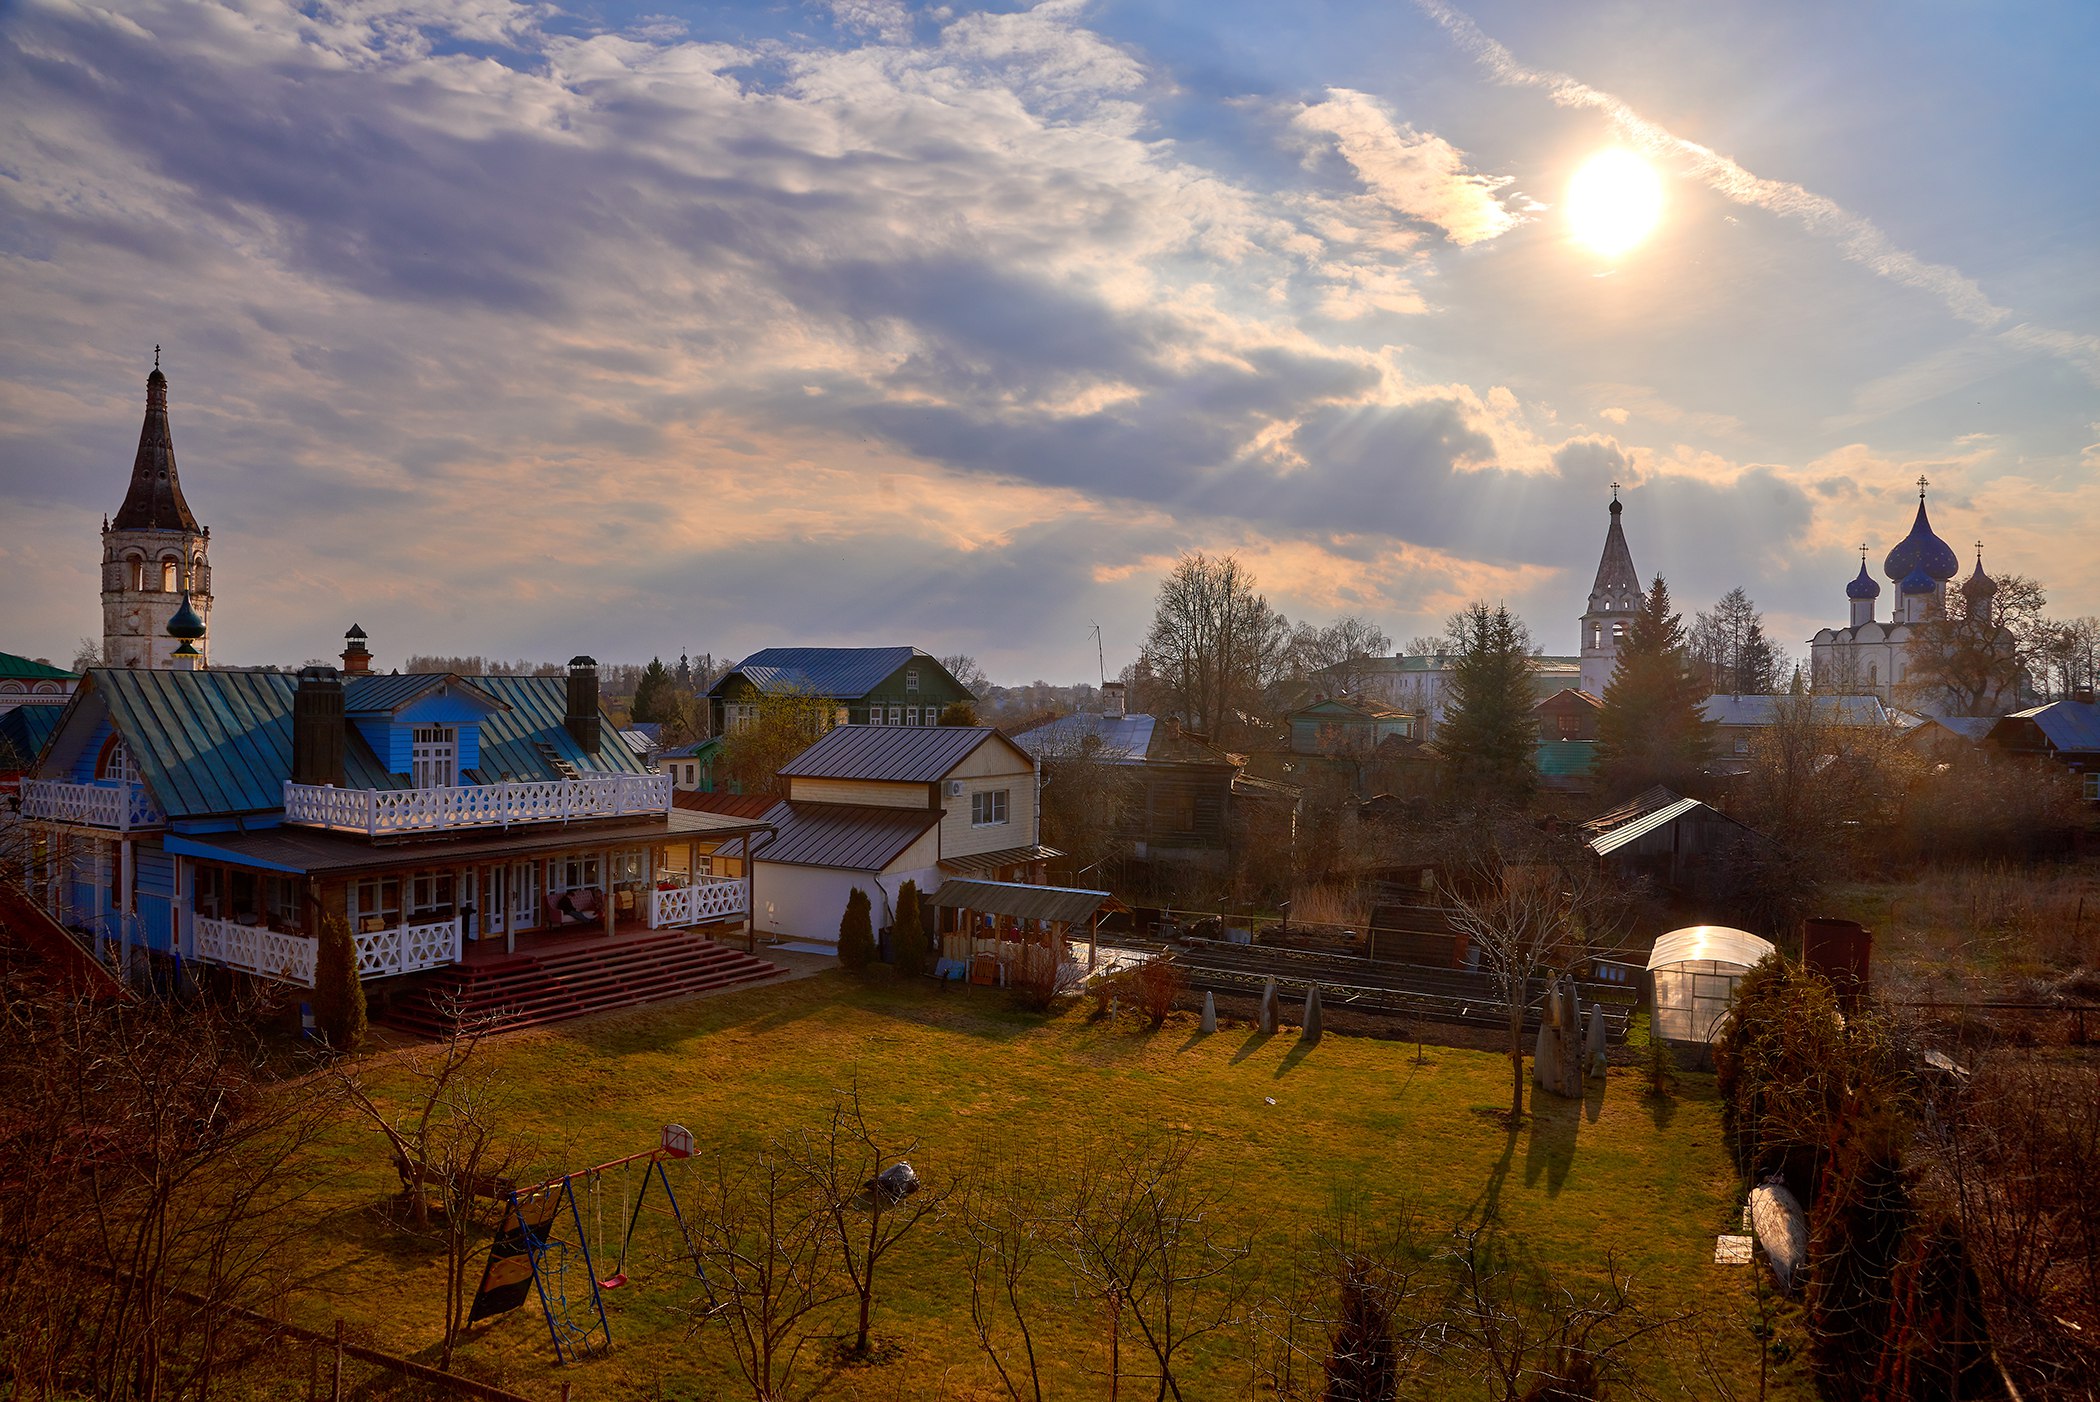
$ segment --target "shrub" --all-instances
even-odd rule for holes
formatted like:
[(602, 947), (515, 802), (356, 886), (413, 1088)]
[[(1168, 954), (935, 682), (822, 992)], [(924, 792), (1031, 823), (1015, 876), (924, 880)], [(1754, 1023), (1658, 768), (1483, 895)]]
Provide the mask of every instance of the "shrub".
[(838, 955), (842, 966), (855, 974), (864, 973), (874, 960), (875, 949), (868, 894), (856, 886), (850, 894), (839, 928)]
[[(1046, 1012), (1062, 997), (1074, 990), (1082, 976), (1058, 947), (1031, 944), (1022, 946), (1009, 971), (1009, 990), (1015, 1003), (1027, 1011)], [(1108, 998), (1114, 994), (1108, 987), (1109, 980), (1097, 980), (1093, 988), (1098, 1009), (1105, 1014)]]
[(1333, 1338), (1326, 1366), (1327, 1386), (1321, 1402), (1393, 1402), (1398, 1388), (1398, 1360), (1394, 1337), (1391, 1303), (1371, 1277), (1372, 1273), (1363, 1262), (1352, 1259), (1344, 1263), (1341, 1304), (1341, 1320)]
[(1162, 1025), (1186, 984), (1179, 966), (1164, 955), (1147, 960), (1136, 969), (1133, 980), (1136, 1000), (1151, 1026), (1156, 1028)]
[(312, 1004), (317, 1028), (331, 1052), (346, 1053), (360, 1045), (368, 1030), (366, 999), (359, 976), (355, 943), (346, 919), (330, 914), (323, 917), (319, 930)]
[(927, 935), (923, 923), (921, 897), (915, 881), (907, 880), (900, 889), (892, 929), (892, 962), (899, 976), (916, 977), (924, 975), (929, 968)]

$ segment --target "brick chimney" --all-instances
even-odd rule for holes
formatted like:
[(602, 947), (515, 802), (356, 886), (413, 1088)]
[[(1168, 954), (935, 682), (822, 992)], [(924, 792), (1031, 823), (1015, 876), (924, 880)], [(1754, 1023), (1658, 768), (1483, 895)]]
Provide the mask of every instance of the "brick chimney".
[(371, 658), (366, 646), (367, 633), (354, 623), (345, 635), (345, 647), (341, 656), (343, 675), (356, 676), (369, 674)]
[(1124, 683), (1120, 682), (1104, 682), (1101, 687), (1103, 703), (1103, 715), (1107, 718), (1123, 718), (1127, 712), (1126, 688)]
[(292, 781), (299, 784), (342, 786), (345, 782), (345, 708), (343, 683), (334, 667), (310, 666), (300, 671), (294, 699)]
[(565, 728), (585, 752), (595, 754), (600, 749), (601, 735), (597, 663), (589, 656), (579, 655), (571, 658), (568, 664), (566, 701)]

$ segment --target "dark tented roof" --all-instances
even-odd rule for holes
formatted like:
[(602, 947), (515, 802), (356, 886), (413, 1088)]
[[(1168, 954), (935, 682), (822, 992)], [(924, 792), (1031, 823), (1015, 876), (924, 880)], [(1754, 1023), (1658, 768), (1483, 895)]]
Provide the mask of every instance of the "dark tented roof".
[(497, 782), (507, 777), (522, 781), (556, 778), (558, 773), (548, 761), (548, 751), (583, 773), (649, 773), (647, 765), (619, 740), (610, 719), (600, 709), (600, 746), (587, 754), (566, 727), (567, 677), (483, 676), (467, 680), (505, 708), (490, 715), (481, 724), (480, 766), (473, 776), (480, 782)]
[(1105, 891), (952, 878), (944, 882), (930, 899), (933, 906), (1012, 916), (1016, 918), (1081, 923), (1089, 921), (1102, 904), (1112, 897)]
[(756, 844), (753, 856), (761, 862), (879, 871), (887, 867), (917, 839), (941, 820), (942, 812), (934, 809), (900, 809), (833, 804), (781, 801), (766, 813), (764, 821), (777, 829), (774, 839)]
[(739, 675), (763, 694), (802, 692), (839, 701), (864, 696), (902, 667), (915, 660), (938, 668), (938, 660), (914, 647), (850, 648), (791, 647), (764, 649), (748, 657), (710, 689), (710, 695), (721, 695), (728, 680)]
[(65, 708), (55, 705), (38, 704), (18, 706), (0, 715), (0, 768), (11, 767), (27, 768), (40, 754), (44, 744), (57, 729)]
[[(918, 783), (936, 782), (989, 739), (1013, 746), (992, 727), (913, 727), (856, 725), (834, 728), (778, 772), (783, 776)], [(1020, 759), (1026, 764), (1029, 757), (1015, 746)]]
[(147, 406), (133, 472), (125, 500), (111, 523), (112, 529), (125, 530), (141, 529), (198, 532), (199, 526), (182, 495), (174, 457), (168, 417), (165, 378), (157, 366), (148, 377)]

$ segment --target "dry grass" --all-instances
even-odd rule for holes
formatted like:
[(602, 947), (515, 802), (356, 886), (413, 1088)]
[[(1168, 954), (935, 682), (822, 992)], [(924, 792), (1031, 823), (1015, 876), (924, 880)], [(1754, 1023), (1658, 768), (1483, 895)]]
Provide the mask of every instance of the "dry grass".
[(1290, 916), (1292, 924), (1341, 926), (1360, 929), (1368, 925), (1371, 913), (1371, 901), (1363, 886), (1351, 883), (1325, 883), (1297, 888), (1293, 895)]
[(1829, 890), (1831, 912), (1861, 921), (1875, 931), (1875, 978), (1884, 988), (1910, 996), (1965, 997), (2003, 996), (2055, 985), (2078, 970), (2100, 967), (2100, 864), (2034, 866), (1988, 863), (1931, 869), (1896, 881), (1846, 884)]

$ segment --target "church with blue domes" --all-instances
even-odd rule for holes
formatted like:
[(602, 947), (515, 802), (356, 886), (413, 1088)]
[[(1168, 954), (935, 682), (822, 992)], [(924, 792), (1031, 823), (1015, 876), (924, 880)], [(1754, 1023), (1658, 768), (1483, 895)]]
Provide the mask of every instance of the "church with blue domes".
[[(1950, 616), (1950, 587), (1959, 573), (1959, 560), (1953, 549), (1933, 531), (1927, 512), (1924, 489), (1930, 484), (1921, 476), (1918, 507), (1910, 533), (1885, 556), (1882, 572), (1895, 588), (1888, 618), (1879, 617), (1882, 587), (1867, 567), (1867, 547), (1862, 544), (1860, 573), (1845, 587), (1850, 617), (1847, 627), (1822, 629), (1810, 641), (1811, 679), (1816, 691), (1879, 696), (1882, 700), (1935, 714), (1941, 709), (1911, 686), (1912, 654), (1920, 625)], [(1962, 596), (1954, 617), (1984, 616), (1991, 609), (1997, 586), (1984, 571), (1979, 541), (1977, 561), (1970, 577), (1953, 590)]]

